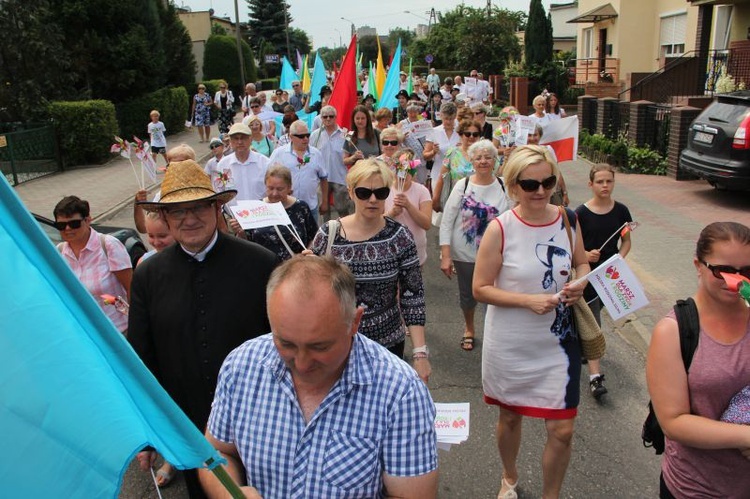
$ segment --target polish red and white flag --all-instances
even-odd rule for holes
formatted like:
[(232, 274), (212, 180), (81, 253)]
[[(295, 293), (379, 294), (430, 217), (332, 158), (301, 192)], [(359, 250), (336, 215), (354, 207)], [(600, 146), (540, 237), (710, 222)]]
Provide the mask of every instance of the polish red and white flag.
[(540, 145), (550, 145), (555, 152), (558, 162), (569, 161), (575, 160), (577, 156), (578, 142), (578, 126), (579, 122), (577, 116), (572, 116), (549, 122), (544, 127), (543, 136), (540, 141)]

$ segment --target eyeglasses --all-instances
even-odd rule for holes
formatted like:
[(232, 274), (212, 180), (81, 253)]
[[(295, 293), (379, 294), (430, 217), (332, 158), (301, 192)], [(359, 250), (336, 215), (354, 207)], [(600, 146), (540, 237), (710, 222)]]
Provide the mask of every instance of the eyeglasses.
[(462, 133), (463, 136), (469, 138), (467, 137), (472, 137), (476, 138), (480, 136), (481, 136), (481, 132), (467, 132), (469, 131)]
[(398, 140), (382, 140), (382, 145), (387, 146), (398, 146), (399, 142)]
[(292, 87), (295, 88), (299, 87), (299, 85), (297, 84), (293, 84)]
[(536, 192), (541, 185), (544, 190), (550, 190), (554, 188), (556, 184), (556, 175), (552, 175), (541, 181), (530, 179), (518, 180), (518, 184), (524, 192)]
[(250, 108), (258, 108), (261, 106), (259, 105), (255, 104), (257, 105), (251, 105)]
[(215, 149), (219, 147), (223, 147), (224, 144), (222, 143), (220, 144), (215, 144), (210, 146), (211, 151), (212, 150)]
[(75, 219), (67, 221), (57, 221), (52, 224), (59, 231), (65, 230), (68, 226), (72, 229), (79, 229), (84, 221), (83, 219)]
[(371, 189), (363, 187), (356, 187), (354, 190), (356, 197), (361, 200), (369, 200), (372, 195), (374, 194), (377, 200), (385, 200), (389, 196), (390, 192), (390, 187), (383, 187), (375, 189)]
[(190, 211), (197, 217), (201, 217), (204, 216), (210, 212), (214, 206), (214, 202), (204, 202), (202, 203), (198, 203), (190, 207), (174, 208), (164, 208), (164, 213), (169, 217), (175, 220), (181, 220), (185, 218)]
[(332, 119), (336, 117), (335, 115), (321, 115), (321, 118), (324, 119)]
[(716, 265), (710, 264), (700, 259), (699, 262), (707, 267), (712, 273), (715, 278), (719, 279), (723, 279), (721, 273), (734, 274), (738, 274), (750, 279), (750, 266), (746, 266), (738, 269), (731, 266), (723, 265)]
[(310, 133), (303, 133), (301, 134), (292, 134), (292, 136), (301, 139), (309, 139), (310, 135)]

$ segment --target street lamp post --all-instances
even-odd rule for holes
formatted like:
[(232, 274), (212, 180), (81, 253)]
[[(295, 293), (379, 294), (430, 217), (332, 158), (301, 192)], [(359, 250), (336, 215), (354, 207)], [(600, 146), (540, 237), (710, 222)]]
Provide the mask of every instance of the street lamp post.
[(333, 29), (337, 32), (338, 32), (339, 36), (339, 45), (337, 46), (341, 47), (343, 45), (342, 42), (342, 34), (340, 30), (336, 28)]
[(242, 51), (241, 38), (241, 31), (239, 14), (238, 1), (234, 0), (235, 15), (236, 21), (236, 42), (239, 62), (240, 70), (240, 74), (243, 90), (246, 83), (245, 79), (246, 77), (245, 73), (244, 60)]
[(339, 19), (349, 22), (351, 25), (351, 36), (352, 38), (355, 34), (355, 23), (352, 21), (344, 17), (342, 17)]

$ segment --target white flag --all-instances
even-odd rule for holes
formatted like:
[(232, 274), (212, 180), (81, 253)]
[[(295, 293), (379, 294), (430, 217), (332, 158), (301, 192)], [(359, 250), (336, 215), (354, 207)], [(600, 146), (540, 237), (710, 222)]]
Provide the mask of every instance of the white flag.
[(608, 259), (588, 275), (588, 280), (594, 288), (613, 320), (617, 320), (641, 308), (649, 303), (641, 284), (620, 254), (617, 254)]

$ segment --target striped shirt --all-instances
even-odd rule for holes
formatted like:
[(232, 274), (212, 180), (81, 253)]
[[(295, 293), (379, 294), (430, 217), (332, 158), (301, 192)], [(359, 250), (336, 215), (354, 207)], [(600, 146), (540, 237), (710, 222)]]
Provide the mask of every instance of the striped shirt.
[(427, 388), (410, 366), (383, 348), (360, 334), (356, 334), (344, 372), (307, 423), (299, 406), (291, 375), (274, 345), (271, 333), (245, 343), (229, 354), (221, 369), (208, 427), (209, 432), (220, 441), (234, 443), (245, 468), (249, 484), (257, 488), (262, 496), (271, 498), (336, 497), (381, 497), (383, 472), (396, 477), (420, 476), (437, 469), (436, 435), (434, 429), (435, 408)]

